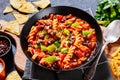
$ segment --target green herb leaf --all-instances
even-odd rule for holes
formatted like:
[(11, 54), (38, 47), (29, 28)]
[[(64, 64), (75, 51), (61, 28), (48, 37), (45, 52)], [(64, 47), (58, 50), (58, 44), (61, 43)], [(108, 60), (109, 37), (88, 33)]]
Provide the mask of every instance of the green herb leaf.
[(117, 7), (119, 14), (120, 12), (120, 4), (118, 4)]
[(109, 8), (111, 9), (111, 12), (110, 17), (113, 18), (116, 16), (116, 13), (114, 8), (113, 7)]
[(106, 27), (111, 21), (112, 21), (116, 19), (120, 19), (119, 15), (120, 13), (120, 0), (99, 0), (100, 3), (99, 4), (97, 7), (97, 8), (96, 12), (97, 10), (95, 17), (98, 21), (104, 21), (107, 22), (101, 25)]
[(109, 3), (105, 3), (105, 5), (103, 9), (105, 10), (109, 8), (110, 8), (110, 7)]
[(102, 4), (108, 1), (109, 0), (99, 0), (100, 4)]
[(50, 63), (54, 63), (52, 62), (56, 61), (56, 56), (48, 56), (46, 59), (47, 62)]

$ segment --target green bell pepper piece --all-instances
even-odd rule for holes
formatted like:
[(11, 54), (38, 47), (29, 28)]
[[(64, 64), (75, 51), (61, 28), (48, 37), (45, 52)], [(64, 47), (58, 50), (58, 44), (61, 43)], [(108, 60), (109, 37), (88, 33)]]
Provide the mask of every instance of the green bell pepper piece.
[(66, 54), (68, 50), (68, 48), (62, 48), (61, 51), (61, 53)]
[(44, 51), (48, 50), (47, 49), (47, 47), (43, 45), (39, 45), (41, 46), (41, 50)]
[(50, 63), (54, 63), (52, 62), (56, 61), (56, 56), (48, 56), (46, 59), (47, 62)]
[(49, 52), (53, 52), (56, 48), (56, 45), (54, 44), (50, 45), (47, 47), (47, 49)]
[(82, 30), (82, 35), (85, 36), (86, 36), (92, 33), (92, 30)]
[(76, 22), (71, 25), (73, 27), (80, 25), (79, 24), (79, 22)]
[(70, 35), (70, 31), (66, 29), (64, 29), (63, 32), (63, 34), (68, 35)]

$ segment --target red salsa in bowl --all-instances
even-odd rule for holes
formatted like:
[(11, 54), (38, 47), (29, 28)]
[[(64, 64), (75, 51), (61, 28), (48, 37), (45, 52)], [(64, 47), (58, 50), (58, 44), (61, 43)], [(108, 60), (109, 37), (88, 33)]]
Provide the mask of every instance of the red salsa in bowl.
[(0, 57), (4, 56), (6, 54), (10, 51), (11, 47), (11, 42), (9, 38), (5, 36), (1, 35), (0, 36)]

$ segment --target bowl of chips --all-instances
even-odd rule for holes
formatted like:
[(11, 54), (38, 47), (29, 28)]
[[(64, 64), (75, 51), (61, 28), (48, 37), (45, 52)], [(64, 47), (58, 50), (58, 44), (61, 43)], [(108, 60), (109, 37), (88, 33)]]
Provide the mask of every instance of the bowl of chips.
[(100, 28), (96, 21), (93, 17), (83, 10), (72, 7), (64, 6), (57, 6), (55, 7), (49, 7), (40, 11), (30, 18), (23, 28), (20, 35), (20, 40), (21, 46), (23, 51), (27, 57), (29, 59), (33, 62), (41, 67), (43, 67), (51, 70), (60, 71), (65, 71), (83, 68), (84, 67), (92, 63), (93, 61), (99, 53), (100, 50), (102, 45), (102, 33)]

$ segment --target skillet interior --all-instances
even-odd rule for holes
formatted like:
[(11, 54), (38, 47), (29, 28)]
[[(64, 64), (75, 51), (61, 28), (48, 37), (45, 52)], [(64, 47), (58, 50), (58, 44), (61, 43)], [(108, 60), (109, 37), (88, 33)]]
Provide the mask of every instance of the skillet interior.
[[(39, 10), (41, 11), (37, 13), (28, 20), (28, 21), (24, 26), (21, 32), (20, 39), (21, 46), (24, 53), (27, 57), (29, 59), (33, 62), (38, 65), (39, 64), (31, 59), (31, 54), (30, 56), (27, 52), (28, 45), (27, 41), (27, 37), (31, 28), (36, 22), (37, 20), (49, 15), (51, 13), (65, 15), (69, 14), (73, 14), (73, 15), (82, 19), (88, 22), (91, 26), (91, 27), (95, 29), (96, 33), (97, 41), (97, 45), (94, 51), (94, 55), (89, 58), (89, 60), (82, 65), (78, 67), (70, 69), (68, 70), (72, 70), (80, 68), (85, 66), (92, 62), (93, 60), (97, 55), (98, 53), (99, 55), (99, 50), (101, 49), (102, 43), (102, 33), (100, 28), (98, 24), (94, 18), (90, 15), (84, 11), (76, 8), (65, 6), (58, 6), (54, 7), (50, 7), (45, 9)], [(63, 69), (62, 71), (64, 71)]]

